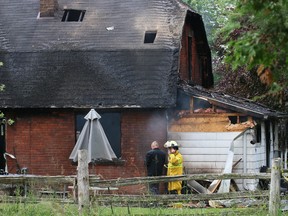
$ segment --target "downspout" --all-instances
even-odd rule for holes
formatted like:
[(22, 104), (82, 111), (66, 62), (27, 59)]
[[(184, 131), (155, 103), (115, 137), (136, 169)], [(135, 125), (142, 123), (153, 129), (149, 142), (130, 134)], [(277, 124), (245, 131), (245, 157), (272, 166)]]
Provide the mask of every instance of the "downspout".
[(270, 158), (269, 163), (269, 167), (271, 167), (272, 163), (274, 149), (273, 140), (273, 124), (270, 120), (270, 152), (269, 156), (270, 156), (269, 160)]
[(284, 169), (287, 169), (287, 142), (285, 142), (285, 147), (284, 160)]
[[(287, 140), (287, 135), (284, 135), (284, 144), (285, 148), (284, 161), (284, 169), (287, 169), (287, 158), (288, 150), (287, 147), (288, 149), (287, 143), (288, 145)], [(287, 131), (287, 122), (285, 122), (285, 131)]]
[(275, 129), (274, 136), (275, 134), (274, 147), (274, 156), (273, 154), (274, 158), (276, 158), (280, 156), (279, 152), (280, 154), (279, 149), (279, 138), (278, 134), (279, 128), (278, 122), (275, 122)]
[[(249, 132), (246, 132), (250, 129), (245, 130), (245, 132), (243, 138), (243, 173), (246, 174), (247, 172), (247, 134), (251, 134), (250, 130)], [(242, 180), (243, 188), (246, 190), (248, 190), (248, 188), (247, 184), (246, 179), (244, 179)]]
[(262, 158), (261, 159), (262, 161), (266, 161), (264, 162), (266, 163), (261, 165), (263, 166), (267, 165), (267, 156), (266, 158), (267, 149), (266, 144), (267, 146), (266, 142), (267, 144), (266, 139), (266, 133), (265, 122), (262, 122), (261, 125), (261, 136), (260, 147), (261, 145), (263, 149), (264, 147), (264, 151), (265, 151)]
[[(246, 129), (243, 137), (243, 173), (246, 174), (248, 169), (247, 168), (247, 142), (248, 144), (247, 135), (250, 134), (253, 138), (255, 135), (255, 134), (251, 132), (251, 128), (247, 128), (249, 129)], [(247, 179), (243, 179), (243, 187), (245, 190), (249, 190), (248, 186), (247, 185)], [(248, 143), (255, 144), (254, 141), (255, 138), (254, 138)], [(262, 126), (261, 128), (261, 135), (262, 133)], [(261, 141), (262, 143), (262, 140)]]
[[(250, 129), (246, 130), (243, 139), (243, 173), (246, 174), (248, 169), (247, 166), (247, 145), (248, 143), (252, 144), (256, 144), (257, 141), (254, 133)], [(261, 124), (261, 135), (260, 146), (265, 145), (266, 141), (265, 130), (265, 125), (263, 121)], [(243, 179), (243, 187), (245, 190), (249, 190), (248, 186), (247, 185), (247, 179)], [(247, 136), (249, 134), (253, 137), (251, 141), (248, 141)], [(260, 158), (262, 160), (263, 158)], [(263, 157), (266, 158), (265, 156)], [(259, 155), (258, 158), (259, 159)], [(266, 156), (266, 153), (265, 154)]]

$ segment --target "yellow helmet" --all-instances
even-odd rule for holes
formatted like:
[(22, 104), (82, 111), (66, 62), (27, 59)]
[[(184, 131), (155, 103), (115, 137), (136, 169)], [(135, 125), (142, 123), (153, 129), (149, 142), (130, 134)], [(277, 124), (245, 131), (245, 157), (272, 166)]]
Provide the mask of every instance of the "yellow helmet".
[(164, 145), (165, 148), (175, 147), (179, 147), (180, 146), (176, 141), (170, 140), (172, 141), (167, 141)]

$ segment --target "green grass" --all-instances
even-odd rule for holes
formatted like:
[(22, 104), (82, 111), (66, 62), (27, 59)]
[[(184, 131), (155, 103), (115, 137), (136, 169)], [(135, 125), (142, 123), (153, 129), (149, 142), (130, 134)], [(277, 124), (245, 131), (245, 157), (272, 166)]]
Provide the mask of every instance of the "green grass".
[[(129, 207), (122, 207), (100, 206), (92, 205), (88, 210), (83, 212), (83, 216), (98, 215), (100, 216), (105, 215), (158, 215), (223, 215), (228, 216), (239, 215), (243, 216), (245, 215), (254, 216), (252, 215), (259, 216), (268, 215), (268, 211), (267, 208), (262, 207), (254, 208), (251, 207), (247, 208), (187, 208), (189, 207), (181, 208), (160, 208), (155, 207), (151, 208)], [(78, 215), (78, 206), (75, 204), (62, 204), (51, 201), (32, 204), (18, 203), (0, 203), (0, 215), (27, 216), (71, 216)]]

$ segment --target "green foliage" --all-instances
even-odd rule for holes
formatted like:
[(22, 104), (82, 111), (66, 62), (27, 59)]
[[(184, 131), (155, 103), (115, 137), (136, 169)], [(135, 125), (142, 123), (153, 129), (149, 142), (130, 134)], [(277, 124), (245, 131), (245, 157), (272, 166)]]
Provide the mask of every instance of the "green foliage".
[[(287, 97), (288, 71), (287, 65), (288, 61), (287, 55), (288, 49), (288, 17), (286, 14), (288, 10), (288, 1), (284, 0), (204, 0), (200, 1), (194, 0), (186, 0), (185, 2), (202, 15), (205, 25), (208, 39), (212, 51), (213, 63), (213, 70), (216, 89), (235, 95), (255, 100), (276, 109), (285, 109), (285, 101)], [(269, 68), (272, 72), (274, 82), (268, 87), (262, 84), (260, 80), (257, 76), (256, 69), (260, 66), (263, 68)]]
[(228, 21), (227, 17), (233, 10), (235, 6), (234, 4), (235, 0), (200, 0), (202, 1), (194, 0), (183, 0), (188, 4), (203, 17), (203, 19), (207, 33), (208, 40), (211, 45), (212, 45), (216, 35), (217, 31), (223, 27), (227, 22)]
[(226, 62), (232, 65), (232, 69), (236, 69), (240, 66), (247, 66), (248, 71), (249, 70), (257, 66), (262, 65), (271, 69), (273, 73), (273, 78), (277, 81), (281, 81), (288, 78), (287, 67), (288, 60), (287, 56), (288, 48), (288, 18), (287, 14), (288, 8), (288, 1), (282, 0), (275, 0), (271, 1), (265, 0), (238, 0), (235, 10), (229, 17), (229, 21), (222, 30), (222, 36), (227, 46), (225, 58)]
[[(5, 123), (5, 118), (4, 113), (0, 111), (0, 123), (3, 124)], [(0, 84), (0, 92), (5, 90), (5, 85), (4, 84)], [(7, 123), (10, 125), (14, 124), (14, 120), (10, 119), (8, 119)], [(0, 67), (3, 66), (3, 62), (0, 61)]]
[(0, 84), (0, 91), (4, 91), (5, 87), (5, 85), (4, 84)]

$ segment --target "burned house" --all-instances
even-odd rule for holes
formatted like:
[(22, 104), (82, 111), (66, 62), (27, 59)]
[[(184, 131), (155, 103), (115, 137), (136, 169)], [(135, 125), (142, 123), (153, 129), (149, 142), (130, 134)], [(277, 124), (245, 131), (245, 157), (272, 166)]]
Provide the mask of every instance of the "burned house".
[[(17, 0), (1, 1), (0, 14), (0, 61), (4, 63), (0, 70), (0, 83), (5, 85), (5, 90), (0, 92), (0, 108), (5, 114), (6, 119), (12, 118), (14, 123), (10, 125), (1, 122), (0, 153), (8, 152), (16, 156), (17, 161), (8, 158), (9, 173), (15, 173), (17, 169), (27, 167), (30, 174), (49, 175), (67, 175), (76, 174), (76, 166), (69, 159), (85, 120), (83, 118), (88, 111), (93, 108), (101, 115), (101, 124), (118, 159), (112, 162), (102, 161), (90, 165), (90, 173), (99, 174), (104, 178), (111, 178), (145, 176), (144, 157), (153, 140), (163, 143), (168, 139), (176, 139), (182, 145), (182, 149), (191, 148), (191, 157), (184, 154), (187, 172), (213, 171), (218, 172), (222, 170), (224, 158), (219, 164), (217, 158), (205, 158), (205, 150), (210, 149), (215, 154), (224, 154), (228, 141), (245, 128), (230, 131), (220, 153), (216, 145), (223, 144), (221, 140), (216, 142), (214, 138), (222, 135), (210, 136), (210, 127), (214, 116), (216, 121), (226, 124), (230, 119), (231, 123), (251, 120), (250, 115), (242, 115), (243, 109), (239, 109), (227, 114), (220, 113), (205, 115), (199, 110), (216, 107), (197, 106), (196, 98), (203, 97), (178, 85), (179, 81), (186, 81), (208, 89), (213, 87), (213, 79), (210, 52), (202, 19), (200, 15), (179, 0), (138, 0), (104, 1), (32, 0), (23, 1)], [(190, 109), (198, 113), (189, 120), (190, 126), (179, 126), (181, 120), (185, 120)], [(188, 135), (189, 141), (185, 141), (183, 133), (201, 132), (201, 142)], [(195, 143), (205, 146), (204, 153), (197, 152)], [(4, 168), (5, 160), (0, 155), (0, 168)], [(264, 153), (254, 155), (266, 158), (267, 150), (261, 149)], [(214, 160), (213, 165), (204, 163), (207, 160)]]
[[(118, 160), (110, 163), (105, 162), (92, 165), (90, 172), (100, 174), (106, 178), (142, 176), (146, 175), (143, 161), (152, 141), (157, 140), (163, 144), (167, 139), (167, 127), (166, 110), (176, 106), (177, 96), (177, 83), (179, 79), (194, 80), (197, 84), (208, 88), (213, 85), (210, 50), (207, 41), (202, 17), (185, 4), (177, 0), (159, 1), (160, 0), (104, 1), (31, 0), (25, 1), (13, 0), (11, 1), (1, 1), (0, 42), (0, 59), (3, 64), (1, 68), (0, 83), (5, 85), (5, 90), (0, 93), (0, 106), (6, 117), (14, 120), (12, 125), (2, 124), (1, 145), (1, 155), (6, 151), (16, 156), (19, 167), (28, 167), (30, 174), (51, 175), (67, 175), (76, 173), (76, 166), (69, 161), (69, 156), (76, 142), (77, 136), (84, 124), (84, 116), (92, 107), (100, 114), (103, 127)], [(17, 168), (15, 160), (8, 158), (9, 172), (15, 173)], [(3, 168), (4, 158), (1, 158)]]
[[(281, 157), (283, 160), (283, 165), (287, 170), (287, 114), (270, 109), (260, 104), (250, 100), (206, 89), (199, 86), (191, 86), (184, 82), (179, 85), (178, 94), (177, 108), (171, 112), (168, 128), (168, 139), (176, 140), (182, 146), (181, 150), (184, 160), (185, 172), (190, 174), (195, 173), (223, 173), (227, 172), (226, 167), (229, 167), (229, 172), (242, 173), (258, 173), (262, 168), (271, 166), (273, 157)], [(237, 186), (240, 190), (255, 190), (259, 185), (259, 180), (251, 179), (246, 179), (242, 180), (236, 180)]]

